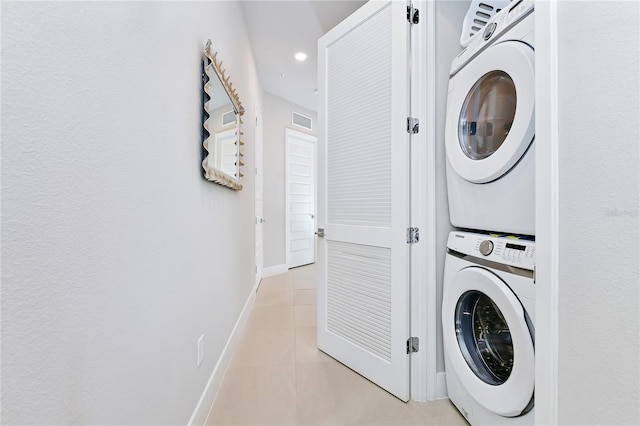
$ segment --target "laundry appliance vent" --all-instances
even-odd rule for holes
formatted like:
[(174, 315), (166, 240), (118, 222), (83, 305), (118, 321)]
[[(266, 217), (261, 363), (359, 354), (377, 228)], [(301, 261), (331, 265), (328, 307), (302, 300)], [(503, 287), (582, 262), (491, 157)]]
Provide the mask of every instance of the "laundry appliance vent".
[(468, 11), (464, 18), (460, 40), (460, 44), (464, 47), (468, 46), (473, 36), (479, 32), (489, 21), (493, 16), (509, 4), (511, 0), (473, 0), (471, 3)]

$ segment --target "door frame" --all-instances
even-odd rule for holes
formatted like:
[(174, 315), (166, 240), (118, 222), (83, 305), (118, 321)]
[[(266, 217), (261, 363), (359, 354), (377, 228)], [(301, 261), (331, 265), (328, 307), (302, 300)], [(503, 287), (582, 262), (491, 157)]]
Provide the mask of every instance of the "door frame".
[[(313, 229), (317, 229), (317, 152), (318, 138), (317, 136), (302, 132), (289, 128), (285, 128), (285, 215), (285, 260), (287, 269), (291, 268), (291, 261), (289, 252), (290, 240), (290, 230), (289, 223), (290, 219), (289, 208), (290, 194), (289, 183), (287, 177), (287, 171), (289, 167), (288, 160), (288, 138), (291, 136), (307, 141), (313, 144), (314, 161), (314, 174), (313, 179), (314, 197), (314, 220)], [(315, 238), (314, 239), (314, 264), (317, 259), (317, 250)]]
[[(259, 232), (261, 235), (261, 246), (259, 252), (255, 239), (254, 244), (255, 286), (257, 287), (262, 279), (264, 263), (264, 190), (263, 184), (258, 187), (257, 182), (259, 180), (263, 182), (263, 125), (261, 111), (257, 101), (254, 106), (255, 110), (255, 143), (254, 147), (255, 155), (255, 170), (254, 193), (254, 201), (255, 235)], [(257, 212), (257, 201), (259, 197), (262, 201), (262, 212)]]
[[(426, 401), (446, 397), (446, 386), (444, 374), (438, 375), (437, 368), (438, 351), (442, 351), (436, 340), (441, 327), (438, 314), (437, 291), (437, 241), (435, 237), (437, 230), (436, 189), (436, 125), (421, 125), (419, 133), (411, 137), (411, 193), (411, 226), (419, 228), (422, 238), (418, 244), (413, 244), (410, 251), (410, 304), (411, 308), (410, 323), (411, 335), (419, 338), (420, 348), (418, 352), (411, 354), (410, 365), (410, 399), (416, 401)], [(429, 1), (418, 1), (413, 5), (421, 11), (421, 23), (411, 27), (411, 94), (436, 93), (436, 3)], [(417, 117), (420, 123), (435, 123), (437, 108), (435, 96), (411, 95), (411, 104), (412, 116)], [(423, 236), (434, 236), (427, 239)]]
[(536, 136), (538, 140), (547, 141), (536, 146), (535, 168), (536, 176), (535, 190), (536, 194), (536, 281), (544, 285), (536, 285), (536, 360), (535, 375), (536, 389), (535, 398), (536, 424), (558, 424), (559, 316), (558, 310), (559, 296), (559, 241), (558, 237), (559, 229), (559, 147), (558, 104), (559, 100), (558, 49), (558, 4), (553, 2), (536, 2), (535, 24), (536, 63), (535, 68)]

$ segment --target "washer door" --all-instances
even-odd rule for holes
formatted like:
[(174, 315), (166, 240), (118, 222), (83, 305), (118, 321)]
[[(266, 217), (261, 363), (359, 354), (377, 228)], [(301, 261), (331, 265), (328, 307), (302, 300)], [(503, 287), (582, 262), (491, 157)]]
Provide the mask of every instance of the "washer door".
[(455, 172), (465, 180), (475, 183), (486, 183), (498, 179), (510, 170), (524, 154), (533, 140), (535, 132), (534, 101), (534, 50), (522, 42), (508, 41), (493, 46), (481, 53), (451, 78), (452, 89), (448, 99), (445, 137), (447, 157)]
[(530, 408), (534, 390), (534, 345), (523, 307), (511, 289), (497, 276), (482, 267), (469, 267), (454, 274), (444, 287), (442, 313), (444, 346), (449, 360), (447, 368), (452, 368), (462, 384), (476, 401), (490, 411), (506, 417), (514, 417), (526, 413)]

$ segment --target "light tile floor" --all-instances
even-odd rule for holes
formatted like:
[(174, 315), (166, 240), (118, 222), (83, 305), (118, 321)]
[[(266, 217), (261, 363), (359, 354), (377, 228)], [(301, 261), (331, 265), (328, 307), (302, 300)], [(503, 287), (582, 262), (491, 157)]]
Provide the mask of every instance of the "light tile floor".
[(316, 348), (316, 275), (315, 264), (290, 270), (284, 274), (263, 279), (258, 291), (254, 307), (233, 356), (207, 420), (207, 425), (463, 425), (468, 425), (448, 399), (424, 403), (414, 402), (404, 403)]

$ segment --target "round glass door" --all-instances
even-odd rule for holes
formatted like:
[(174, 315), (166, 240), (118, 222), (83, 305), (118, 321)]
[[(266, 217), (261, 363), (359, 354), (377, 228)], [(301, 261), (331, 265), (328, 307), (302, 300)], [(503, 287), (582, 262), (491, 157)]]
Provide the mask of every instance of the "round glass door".
[(450, 80), (445, 127), (445, 143), (447, 159), (454, 172), (463, 179), (473, 183), (489, 183), (503, 176), (517, 164), (533, 142), (535, 134), (534, 102), (535, 98), (534, 50), (523, 43), (508, 41), (489, 47), (457, 72)]
[[(453, 266), (462, 268), (451, 273), (451, 255), (445, 268), (442, 305), (443, 342), (447, 372), (455, 372), (460, 383), (477, 402), (489, 411), (507, 417), (518, 417), (530, 410), (535, 384), (535, 354), (532, 334), (523, 305), (509, 286), (497, 275), (483, 267), (471, 266), (465, 260)], [(531, 282), (529, 278), (514, 276), (508, 278), (523, 285)]]
[(510, 377), (514, 360), (514, 349), (510, 329), (501, 311), (487, 295), (478, 291), (467, 291), (459, 298), (455, 312), (456, 335), (458, 344), (467, 364), (479, 379), (490, 385), (501, 385)]
[(459, 119), (458, 130), (459, 144), (466, 156), (473, 160), (482, 160), (493, 154), (502, 144), (508, 135), (514, 120), (517, 102), (515, 84), (509, 75), (502, 71), (492, 71), (482, 76), (471, 88), (463, 104)]

